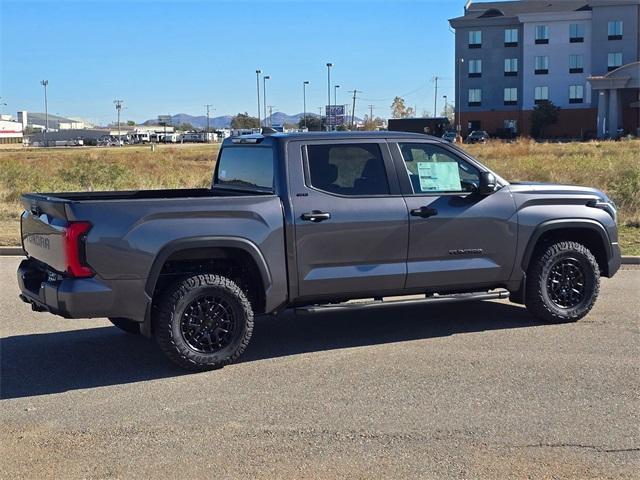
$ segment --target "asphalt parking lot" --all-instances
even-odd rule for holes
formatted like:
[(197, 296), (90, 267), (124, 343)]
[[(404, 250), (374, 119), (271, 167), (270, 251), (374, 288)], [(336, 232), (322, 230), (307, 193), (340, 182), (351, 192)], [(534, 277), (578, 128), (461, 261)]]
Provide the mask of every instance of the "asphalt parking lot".
[(592, 313), (576, 325), (537, 325), (522, 307), (498, 301), (467, 304), (389, 308), (377, 310), (258, 319), (251, 344), (241, 363), (203, 374), (186, 374), (171, 365), (150, 340), (122, 333), (104, 320), (68, 320), (33, 312), (18, 300), (14, 274), (19, 258), (0, 257), (1, 397), (0, 478), (498, 478), (636, 478), (640, 460), (640, 269), (628, 267), (611, 280), (603, 279), (601, 297)]

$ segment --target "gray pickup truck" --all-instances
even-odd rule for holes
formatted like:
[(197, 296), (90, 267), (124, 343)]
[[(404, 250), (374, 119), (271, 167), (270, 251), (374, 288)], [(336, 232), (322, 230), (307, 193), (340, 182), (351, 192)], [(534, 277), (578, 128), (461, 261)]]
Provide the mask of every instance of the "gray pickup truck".
[(587, 187), (507, 182), (454, 145), (426, 135), (393, 132), (248, 135), (224, 140), (209, 189), (24, 194), (21, 223), (23, 247), (27, 257), (17, 270), (21, 298), (35, 309), (71, 318), (107, 317), (121, 330), (155, 337), (163, 351), (178, 365), (195, 371), (217, 368), (236, 360), (247, 347), (252, 333), (254, 314), (275, 314), (291, 307), (308, 313), (325, 308), (353, 308), (353, 299), (370, 299), (375, 304), (385, 303), (385, 297), (411, 296), (411, 301), (437, 302), (506, 297), (527, 307), (533, 316), (547, 322), (574, 322), (589, 312), (598, 296), (600, 276), (613, 277), (620, 265), (615, 206), (603, 192)]

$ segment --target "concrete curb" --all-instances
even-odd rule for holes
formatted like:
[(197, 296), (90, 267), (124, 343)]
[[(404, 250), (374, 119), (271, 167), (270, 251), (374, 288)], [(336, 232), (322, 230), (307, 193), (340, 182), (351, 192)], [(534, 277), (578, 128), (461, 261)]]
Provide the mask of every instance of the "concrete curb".
[[(24, 255), (23, 251), (21, 247), (13, 247), (9, 246), (1, 247), (0, 245), (0, 256), (22, 256)], [(640, 265), (640, 256), (622, 256), (622, 264), (627, 265)]]
[(21, 247), (1, 246), (0, 247), (0, 256), (22, 256), (24, 255), (23, 251)]

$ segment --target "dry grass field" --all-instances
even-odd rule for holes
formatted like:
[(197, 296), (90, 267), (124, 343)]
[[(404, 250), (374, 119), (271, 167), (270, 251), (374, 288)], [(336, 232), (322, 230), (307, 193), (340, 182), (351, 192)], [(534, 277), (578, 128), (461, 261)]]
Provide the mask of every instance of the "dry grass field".
[[(19, 230), (18, 219), (21, 209), (18, 202), (20, 194), (27, 191), (64, 191), (201, 187), (209, 185), (218, 145), (159, 145), (153, 152), (149, 146), (116, 148), (0, 149), (0, 245), (14, 245), (19, 243)], [(498, 142), (464, 146), (468, 151), (509, 180), (526, 180), (578, 184), (593, 186), (603, 190), (615, 201), (619, 208), (621, 229), (621, 241), (624, 254), (640, 254), (640, 141), (547, 144), (524, 140), (511, 144)]]

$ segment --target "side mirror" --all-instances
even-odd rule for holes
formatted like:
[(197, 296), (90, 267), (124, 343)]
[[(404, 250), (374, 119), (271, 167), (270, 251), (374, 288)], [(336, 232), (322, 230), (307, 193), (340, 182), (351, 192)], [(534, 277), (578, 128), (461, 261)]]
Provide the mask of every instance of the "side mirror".
[(480, 175), (479, 182), (478, 193), (482, 195), (489, 195), (495, 192), (496, 185), (496, 181), (495, 177), (492, 173), (488, 172), (481, 172)]

